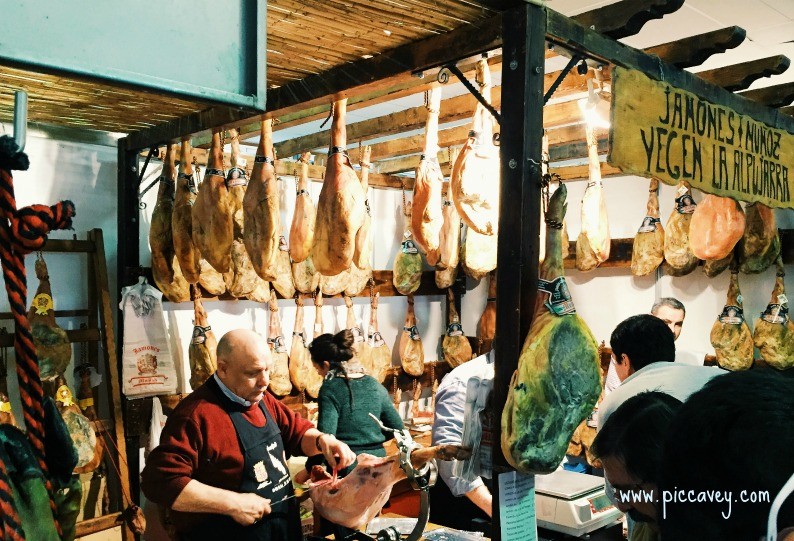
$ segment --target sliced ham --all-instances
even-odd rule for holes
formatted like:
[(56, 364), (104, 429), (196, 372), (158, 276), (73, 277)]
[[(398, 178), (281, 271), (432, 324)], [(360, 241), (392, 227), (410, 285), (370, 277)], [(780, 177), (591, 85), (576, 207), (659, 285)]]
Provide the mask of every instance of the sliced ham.
[(379, 293), (375, 293), (371, 298), (370, 324), (368, 334), (368, 339), (371, 350), (369, 372), (372, 377), (382, 383), (384, 382), (392, 363), (392, 353), (379, 331), (377, 315), (377, 310)]
[(160, 179), (156, 206), (152, 213), (149, 237), (152, 256), (152, 274), (157, 287), (162, 291), (166, 298), (174, 302), (181, 302), (189, 300), (189, 285), (183, 275), (176, 259), (172, 233), (172, 221), (174, 206), (176, 170), (175, 163), (175, 145), (168, 145), (164, 161), (163, 173)]
[(770, 208), (760, 203), (752, 203), (747, 205), (746, 210), (745, 230), (739, 246), (739, 259), (741, 272), (748, 273), (760, 273), (767, 269), (777, 258), (780, 253), (781, 247), (777, 229), (774, 211)]
[(710, 342), (715, 349), (718, 366), (728, 370), (744, 370), (752, 367), (754, 347), (752, 334), (744, 318), (738, 279), (738, 269), (732, 269), (729, 288), (726, 303), (722, 312), (713, 325), (710, 335)]
[(223, 161), (220, 133), (216, 131), (212, 136), (212, 141), (204, 180), (201, 184), (193, 207), (192, 218), (192, 232), (194, 244), (204, 258), (217, 272), (224, 273), (231, 271), (231, 249), (234, 238), (233, 207), (222, 169)]
[(472, 350), (468, 339), (464, 334), (458, 313), (455, 306), (455, 299), (452, 289), (447, 289), (448, 324), (447, 328), (442, 340), (442, 352), (444, 360), (452, 367), (454, 368), (472, 359)]
[(576, 311), (564, 278), (560, 230), (565, 213), (567, 189), (563, 183), (550, 197), (546, 218), (547, 227), (545, 256), (539, 271), (540, 282), (533, 319), (520, 355), (518, 367), (512, 378), (501, 420), (502, 433), (501, 446), (507, 461), (520, 472), (542, 474), (554, 471), (563, 459), (574, 432), (581, 422), (592, 412), (601, 392), (601, 379), (598, 346), (592, 333)]
[(348, 269), (358, 254), (356, 250), (356, 238), (359, 231), (364, 224), (366, 212), (365, 203), (366, 195), (345, 151), (346, 143), (346, 135), (345, 120), (347, 99), (335, 102), (331, 132), (331, 145), (329, 150), (325, 176), (317, 208), (317, 218), (312, 256), (316, 269), (325, 276), (333, 276)]
[(427, 118), (425, 128), (425, 144), (416, 173), (413, 194), (413, 208), (411, 222), (411, 226), (416, 243), (425, 253), (429, 264), (435, 266), (439, 258), (440, 233), (444, 222), (442, 211), (442, 191), (443, 175), (437, 157), (439, 149), (438, 142), (438, 122), (441, 100), (441, 87), (433, 87), (429, 92), (427, 107)]
[(424, 352), (420, 334), (417, 327), (417, 323), (414, 311), (414, 300), (413, 295), (408, 295), (407, 300), (407, 311), (403, 331), (400, 337), (399, 350), (400, 360), (404, 371), (409, 375), (416, 377), (421, 376), (424, 372)]
[(317, 373), (312, 364), (310, 354), (306, 344), (304, 321), (304, 306), (302, 297), (298, 295), (295, 299), (296, 305), (296, 315), (289, 358), (289, 370), (290, 380), (294, 389), (300, 392), (305, 392), (307, 381), (309, 381), (311, 372)]
[[(400, 465), (400, 456), (377, 457), (367, 454), (359, 454), (356, 466), (346, 477), (339, 479), (327, 473), (322, 466), (315, 466), (311, 473), (310, 494), (315, 510), (323, 517), (335, 524), (354, 529), (361, 529), (378, 514), (389, 499), (392, 486), (406, 477)], [(454, 444), (415, 449), (410, 456), (411, 463), (415, 469), (420, 470), (432, 459), (445, 460), (464, 459), (470, 456), (470, 451)]]
[(272, 118), (262, 121), (260, 139), (251, 176), (243, 203), (244, 222), (243, 241), (255, 271), (263, 280), (272, 281), (276, 279), (275, 270), (275, 259), (279, 251), (279, 239), (281, 228), (279, 209), (279, 194), (275, 170), (272, 136)]
[[(324, 380), (317, 370), (312, 365), (312, 370), (307, 371), (305, 384), (306, 388), (305, 390), (307, 395), (314, 399), (318, 397), (320, 389)], [(324, 333), (324, 325), (322, 315), (323, 298), (321, 292), (317, 292), (314, 300), (315, 308), (315, 321), (313, 331), (313, 339)]]
[(693, 214), (696, 208), (696, 204), (690, 192), (691, 188), (688, 182), (681, 181), (677, 188), (676, 206), (666, 224), (665, 231), (664, 251), (665, 259), (665, 271), (672, 276), (681, 276), (691, 273), (697, 266), (699, 261), (692, 251), (690, 243), (690, 225)]
[(593, 127), (588, 122), (585, 127), (589, 161), (589, 180), (582, 201), (581, 220), (582, 224), (581, 231), (576, 243), (576, 268), (581, 271), (590, 271), (608, 259), (611, 244), (605, 198), (604, 197), (596, 135)]
[(278, 312), (279, 311), (276, 294), (272, 292), (269, 306), (270, 312), (270, 319), (268, 337), (272, 360), (269, 389), (277, 396), (286, 396), (292, 391), (292, 385), (290, 380), (289, 361), (288, 352), (281, 326), (281, 322)]
[[(498, 217), (500, 170), (499, 149), (493, 143), (493, 117), (483, 105), (478, 103), (473, 117), (472, 130), (469, 138), (461, 150), (454, 164), (450, 184), (453, 201), (462, 220), (472, 229), (486, 236), (496, 236), (498, 229)], [(491, 78), (487, 60), (481, 59), (477, 65), (477, 78), (482, 96), (489, 102), (491, 97)]]
[(789, 315), (789, 310), (785, 290), (784, 278), (785, 274), (781, 258), (776, 261), (777, 269), (776, 282), (767, 308), (756, 321), (754, 327), (754, 344), (758, 349), (764, 361), (769, 365), (779, 370), (794, 368), (794, 324)]
[(346, 307), (346, 327), (353, 334), (354, 340), (353, 348), (355, 353), (355, 357), (364, 367), (367, 371), (367, 374), (371, 374), (370, 368), (372, 364), (371, 353), (371, 348), (366, 339), (366, 334), (362, 328), (358, 323), (356, 319), (351, 297), (344, 295), (344, 300)]
[(662, 263), (664, 259), (664, 230), (661, 224), (660, 217), (658, 194), (659, 182), (658, 178), (652, 178), (650, 184), (646, 215), (639, 229), (634, 238), (631, 267), (632, 274), (636, 276), (645, 276), (656, 270)]
[(730, 254), (737, 242), (741, 239), (745, 229), (745, 219), (744, 212), (738, 202), (730, 198), (706, 194), (702, 201), (698, 204), (691, 218), (689, 234), (692, 253), (701, 260), (721, 260)]
[(412, 204), (410, 201), (405, 204), (405, 230), (402, 243), (395, 257), (393, 265), (393, 284), (399, 293), (403, 295), (409, 295), (415, 292), (419, 287), (421, 282), (422, 268), (422, 259), (415, 242), (411, 228)]
[(314, 240), (314, 232), (316, 217), (316, 211), (309, 191), (308, 162), (312, 155), (308, 152), (301, 154), (300, 163), (300, 174), (297, 181), (296, 203), (289, 235), (289, 250), (293, 262), (300, 263), (309, 257)]
[(232, 204), (234, 220), (234, 238), (231, 250), (231, 271), (228, 275), (230, 279), (227, 284), (227, 289), (231, 295), (237, 298), (247, 297), (255, 290), (261, 280), (254, 270), (252, 263), (243, 241), (244, 221), (243, 203), (248, 182), (244, 164), (240, 158), (240, 150), (239, 139), (237, 130), (230, 130), (231, 143), (230, 168), (227, 174), (227, 187)]
[(217, 368), (217, 358), (216, 354), (217, 340), (208, 321), (208, 316), (203, 306), (200, 295), (196, 292), (194, 299), (194, 327), (190, 343), (188, 347), (188, 355), (190, 367), (190, 387), (195, 390), (214, 374)]
[(39, 366), (41, 379), (50, 379), (64, 374), (72, 358), (72, 346), (65, 330), (58, 325), (55, 318), (54, 306), (50, 282), (47, 266), (43, 258), (39, 255), (35, 262), (35, 273), (40, 282), (28, 312), (28, 317)]
[(477, 335), (479, 347), (478, 354), (483, 354), (491, 349), (493, 340), (495, 335), (496, 315), (496, 277), (494, 272), (489, 273), (489, 282), (488, 295), (485, 308), (478, 323)]
[(183, 139), (181, 144), (178, 173), (171, 225), (174, 252), (181, 271), (186, 281), (190, 284), (194, 284), (198, 282), (201, 270), (200, 263), (201, 255), (194, 244), (192, 236), (192, 210), (198, 191), (192, 161), (192, 152), (189, 139)]

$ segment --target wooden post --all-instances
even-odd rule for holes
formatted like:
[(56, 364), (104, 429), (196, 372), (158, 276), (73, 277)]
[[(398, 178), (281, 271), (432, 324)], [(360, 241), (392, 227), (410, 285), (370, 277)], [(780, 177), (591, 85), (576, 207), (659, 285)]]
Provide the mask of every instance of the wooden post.
[(546, 20), (546, 10), (536, 5), (526, 4), (503, 14), (502, 114), (500, 155), (501, 164), (500, 212), (497, 275), (497, 330), (495, 338), (495, 371), (493, 405), (493, 540), (501, 540), (498, 494), (498, 474), (511, 470), (502, 453), (500, 421), (511, 377), (517, 366), (522, 344), (530, 326), (538, 283), (539, 223), (541, 208), (541, 143), (543, 127), (543, 102)]

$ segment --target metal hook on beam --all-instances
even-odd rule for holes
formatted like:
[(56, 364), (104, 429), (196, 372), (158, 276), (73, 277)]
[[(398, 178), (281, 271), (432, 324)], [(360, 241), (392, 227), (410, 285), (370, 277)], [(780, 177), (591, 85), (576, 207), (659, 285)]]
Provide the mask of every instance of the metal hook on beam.
[(23, 90), (15, 90), (14, 111), (14, 128), (13, 137), (19, 149), (19, 153), (23, 151), (26, 145), (27, 127), (28, 97), (27, 93)]
[(449, 80), (449, 74), (451, 73), (455, 75), (466, 88), (477, 100), (481, 104), (485, 107), (497, 122), (497, 123), (501, 124), (501, 114), (491, 105), (465, 76), (455, 64), (447, 64), (438, 72), (437, 81), (442, 84), (446, 84)]

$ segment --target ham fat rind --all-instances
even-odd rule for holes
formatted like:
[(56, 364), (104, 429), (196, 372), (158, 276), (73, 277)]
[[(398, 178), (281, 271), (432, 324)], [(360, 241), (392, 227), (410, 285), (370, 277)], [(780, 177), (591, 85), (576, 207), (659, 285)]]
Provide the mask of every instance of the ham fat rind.
[(778, 235), (774, 211), (770, 208), (760, 203), (752, 203), (747, 205), (746, 210), (745, 230), (739, 246), (739, 259), (741, 272), (748, 273), (760, 273), (767, 269), (779, 256), (781, 248), (780, 240)]
[(232, 270), (228, 275), (227, 289), (232, 296), (239, 298), (247, 297), (256, 289), (261, 280), (255, 272), (243, 241), (244, 222), (243, 203), (248, 183), (247, 175), (239, 157), (240, 151), (238, 132), (230, 129), (231, 145), (231, 166), (227, 174), (227, 187), (232, 205), (234, 220), (234, 238), (231, 251), (231, 260)]
[(440, 167), (437, 156), (439, 150), (438, 143), (438, 121), (441, 99), (441, 87), (433, 87), (429, 92), (427, 107), (427, 118), (425, 130), (425, 144), (416, 173), (413, 194), (413, 210), (411, 224), (415, 239), (420, 248), (425, 252), (429, 265), (436, 265), (439, 257), (439, 239), (444, 220), (442, 213), (442, 192), (443, 174)]
[(345, 117), (347, 99), (335, 102), (331, 132), (331, 142), (324, 180), (318, 203), (314, 245), (312, 249), (312, 258), (316, 269), (325, 276), (333, 276), (348, 269), (358, 254), (356, 248), (356, 237), (364, 223), (366, 211), (365, 206), (366, 195), (345, 151), (346, 141)]
[[(513, 375), (501, 419), (502, 436), (501, 444), (505, 457), (512, 466), (521, 472), (542, 474), (554, 471), (562, 460), (572, 436), (577, 427), (592, 411), (601, 392), (598, 346), (592, 333), (575, 310), (563, 276), (560, 230), (550, 226), (547, 230), (545, 257), (539, 272), (540, 284), (533, 320), (520, 355), (518, 368)], [(566, 187), (562, 183), (550, 198), (546, 221), (547, 225), (561, 225), (565, 214)]]

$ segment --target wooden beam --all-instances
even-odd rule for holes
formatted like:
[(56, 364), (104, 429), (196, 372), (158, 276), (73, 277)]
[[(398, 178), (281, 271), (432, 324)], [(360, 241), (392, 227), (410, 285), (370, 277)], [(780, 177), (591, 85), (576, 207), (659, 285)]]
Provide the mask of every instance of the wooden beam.
[(646, 23), (654, 19), (661, 19), (664, 15), (673, 13), (683, 6), (685, 0), (623, 0), (571, 18), (582, 26), (587, 27), (615, 40), (637, 34)]
[[(589, 178), (589, 164), (581, 165), (560, 167), (556, 167), (552, 163), (550, 167), (550, 172), (559, 176), (561, 180), (568, 181), (585, 180)], [(618, 168), (610, 165), (605, 162), (601, 162), (601, 174), (602, 178), (618, 176), (624, 176), (624, 173)]]
[(681, 69), (700, 65), (713, 55), (725, 52), (726, 50), (735, 48), (745, 41), (747, 31), (737, 26), (733, 26), (706, 33), (681, 39), (645, 49), (646, 53), (656, 55), (664, 61)]
[(778, 55), (772, 57), (764, 58), (715, 69), (697, 72), (698, 76), (705, 81), (733, 92), (747, 89), (752, 83), (761, 78), (781, 74), (790, 67), (790, 59), (783, 55)]
[(794, 116), (794, 105), (790, 106), (780, 108), (780, 112), (783, 114), (789, 115), (790, 116)]
[(787, 106), (794, 101), (794, 82), (790, 82), (777, 85), (770, 86), (738, 93), (738, 95), (749, 100), (765, 105), (772, 108), (778, 108)]

